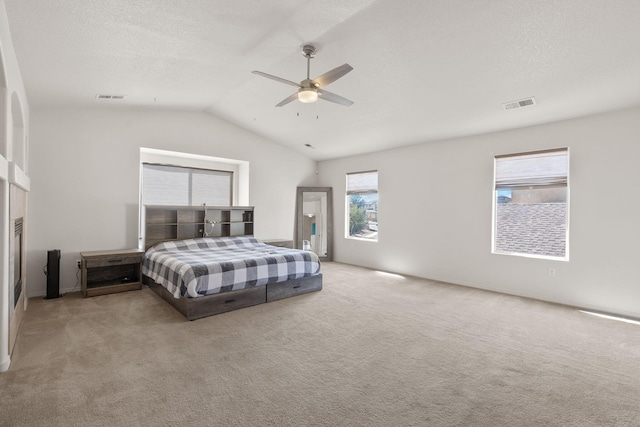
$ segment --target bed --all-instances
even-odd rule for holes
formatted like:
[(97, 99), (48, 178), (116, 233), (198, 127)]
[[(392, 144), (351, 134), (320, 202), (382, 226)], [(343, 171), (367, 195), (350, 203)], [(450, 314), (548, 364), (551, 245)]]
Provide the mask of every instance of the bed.
[(184, 315), (188, 321), (262, 303), (273, 301), (322, 289), (322, 277), (319, 258), (314, 252), (272, 246), (261, 242), (252, 236), (235, 236), (231, 237), (207, 237), (166, 241), (154, 245), (145, 252), (142, 270), (144, 283)]

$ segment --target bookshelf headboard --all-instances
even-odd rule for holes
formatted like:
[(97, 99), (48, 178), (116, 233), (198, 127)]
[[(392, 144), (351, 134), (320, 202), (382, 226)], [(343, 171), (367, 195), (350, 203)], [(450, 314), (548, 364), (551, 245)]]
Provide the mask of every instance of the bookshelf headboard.
[(149, 205), (144, 207), (144, 232), (141, 237), (144, 243), (145, 250), (158, 243), (167, 241), (206, 237), (248, 236), (254, 234), (254, 207), (240, 206), (225, 206), (221, 207), (203, 206), (173, 206)]

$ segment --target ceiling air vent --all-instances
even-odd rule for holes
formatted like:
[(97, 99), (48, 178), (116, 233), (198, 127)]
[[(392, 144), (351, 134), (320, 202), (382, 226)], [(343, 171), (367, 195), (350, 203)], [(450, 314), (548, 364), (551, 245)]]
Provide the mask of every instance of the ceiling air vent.
[(524, 107), (536, 104), (534, 96), (529, 98), (526, 98), (521, 100), (509, 102), (504, 104), (502, 104), (504, 109), (506, 110), (510, 110)]
[(104, 99), (117, 100), (121, 100), (125, 98), (125, 95), (121, 95), (105, 94), (96, 94), (96, 99)]

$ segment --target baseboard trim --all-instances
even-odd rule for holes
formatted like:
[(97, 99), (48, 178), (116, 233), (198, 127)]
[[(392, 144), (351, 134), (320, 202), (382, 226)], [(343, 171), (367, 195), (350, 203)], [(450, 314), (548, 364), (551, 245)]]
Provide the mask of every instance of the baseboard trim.
[(0, 372), (4, 372), (8, 370), (10, 365), (10, 363), (11, 361), (9, 356), (7, 356), (6, 359), (1, 362), (0, 363)]

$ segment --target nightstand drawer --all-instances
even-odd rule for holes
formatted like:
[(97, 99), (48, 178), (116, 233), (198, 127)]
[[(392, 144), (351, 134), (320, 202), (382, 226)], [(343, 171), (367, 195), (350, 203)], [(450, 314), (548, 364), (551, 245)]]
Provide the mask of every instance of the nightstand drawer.
[(121, 256), (102, 258), (85, 258), (86, 266), (88, 268), (102, 267), (122, 265), (133, 264), (141, 263), (142, 258), (141, 254), (136, 256)]

